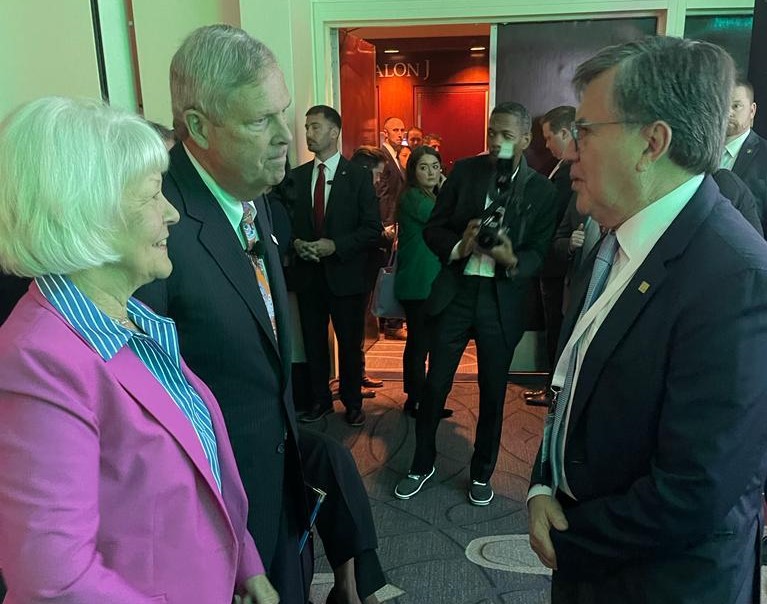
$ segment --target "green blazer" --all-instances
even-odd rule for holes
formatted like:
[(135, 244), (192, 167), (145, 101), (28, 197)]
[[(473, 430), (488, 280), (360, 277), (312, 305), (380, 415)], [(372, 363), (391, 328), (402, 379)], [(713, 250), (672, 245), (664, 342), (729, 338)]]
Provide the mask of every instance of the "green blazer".
[(425, 300), (430, 294), (432, 282), (440, 270), (440, 263), (437, 257), (427, 246), (422, 235), (423, 229), (428, 221), (436, 201), (419, 188), (409, 187), (400, 198), (398, 213), (399, 232), (398, 237), (397, 267), (395, 281), (395, 296), (400, 300)]

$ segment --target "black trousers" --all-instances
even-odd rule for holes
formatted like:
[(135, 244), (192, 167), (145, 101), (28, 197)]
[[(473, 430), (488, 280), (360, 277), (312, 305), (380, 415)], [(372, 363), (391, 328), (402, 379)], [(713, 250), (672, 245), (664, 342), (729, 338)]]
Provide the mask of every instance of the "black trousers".
[[(299, 551), (299, 540), (303, 531), (296, 520), (297, 516), (295, 508), (296, 504), (286, 488), (283, 494), (283, 506), (280, 517), (276, 547), (271, 563), (266, 570), (268, 578), (280, 596), (280, 602), (287, 604), (305, 604), (308, 600), (312, 576)], [(304, 555), (309, 556), (310, 552), (306, 551)]]
[(403, 356), (403, 391), (408, 394), (408, 400), (418, 403), (422, 401), (426, 377), (426, 362), (429, 351), (429, 336), (426, 324), (425, 300), (400, 300), (405, 311), (407, 326), (407, 338)]
[(563, 319), (563, 315), (562, 308), (563, 304), (564, 282), (564, 277), (539, 277), (539, 284), (544, 315), (547, 357), (552, 373), (555, 366), (557, 347)]
[(328, 383), (330, 375), (330, 351), (328, 341), (328, 320), (332, 321), (338, 344), (339, 372), (339, 387), (340, 399), (347, 409), (360, 409), (362, 404), (361, 392), (363, 365), (361, 343), (364, 337), (364, 318), (366, 294), (362, 293), (348, 296), (336, 296), (331, 293), (324, 278), (317, 278), (310, 288), (297, 294), (304, 343), (311, 384), (313, 403), (323, 406), (332, 406), (332, 399)]
[(430, 363), (423, 396), (416, 422), (416, 446), (411, 472), (415, 474), (429, 473), (436, 459), (436, 434), (446, 399), (451, 389), (454, 376), (469, 339), (475, 338), (478, 358), (479, 414), (470, 471), (471, 479), (486, 482), (490, 479), (496, 464), (500, 442), (508, 371), (514, 350), (509, 347), (503, 334), (495, 285), (493, 278), (463, 276), (455, 297), (444, 311), (429, 321), (430, 339)]
[(305, 479), (309, 485), (320, 488), (328, 494), (319, 511), (315, 526), (331, 566), (334, 570), (349, 560), (353, 558), (358, 595), (363, 600), (385, 585), (386, 581), (376, 551), (378, 546), (376, 531), (366, 490), (355, 463), (348, 449), (342, 444), (325, 434), (300, 427), (299, 440)]

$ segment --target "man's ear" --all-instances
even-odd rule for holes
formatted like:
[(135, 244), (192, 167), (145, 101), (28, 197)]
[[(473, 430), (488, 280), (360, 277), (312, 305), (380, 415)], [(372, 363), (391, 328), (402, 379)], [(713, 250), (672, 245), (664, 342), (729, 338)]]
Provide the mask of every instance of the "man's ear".
[(528, 148), (531, 142), (532, 135), (531, 132), (528, 132), (522, 136), (519, 140), (518, 146), (522, 151)]
[(189, 109), (184, 112), (183, 117), (189, 136), (197, 146), (203, 149), (208, 149), (209, 145), (209, 137), (211, 124), (208, 118), (202, 113), (195, 109)]
[(638, 171), (644, 171), (652, 164), (659, 160), (667, 154), (672, 138), (672, 130), (668, 123), (662, 120), (658, 120), (643, 127), (641, 131), (644, 137), (646, 144), (637, 166)]

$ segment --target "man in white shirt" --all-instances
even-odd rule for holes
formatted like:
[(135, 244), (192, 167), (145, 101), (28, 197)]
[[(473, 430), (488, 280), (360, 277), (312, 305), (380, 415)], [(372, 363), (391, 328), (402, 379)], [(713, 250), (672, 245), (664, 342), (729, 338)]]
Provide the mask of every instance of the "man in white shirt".
[(719, 166), (735, 65), (724, 50), (710, 44), (668, 37), (654, 37), (605, 49), (577, 68), (574, 83), (582, 97), (567, 153), (579, 210), (609, 229), (579, 284), (573, 286), (571, 306), (563, 325), (564, 338), (552, 385), (557, 394), (534, 467), (528, 499), (530, 544), (545, 565), (554, 569), (552, 603), (647, 603), (745, 604), (758, 601), (758, 546), (762, 523), (762, 485), (767, 468), (767, 391), (763, 379), (767, 350), (767, 245), (719, 192), (710, 175)]
[(758, 214), (763, 226), (767, 225), (767, 141), (751, 129), (757, 108), (752, 85), (746, 80), (738, 79), (734, 87), (732, 93), (725, 148), (723, 152), (720, 167), (731, 170), (744, 181), (756, 198)]

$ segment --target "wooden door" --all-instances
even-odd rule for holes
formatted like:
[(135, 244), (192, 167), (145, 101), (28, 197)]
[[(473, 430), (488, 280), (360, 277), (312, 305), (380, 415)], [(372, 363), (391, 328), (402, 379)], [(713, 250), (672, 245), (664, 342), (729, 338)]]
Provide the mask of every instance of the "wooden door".
[(488, 87), (484, 85), (458, 84), (431, 87), (421, 86), (414, 87), (414, 104), (416, 112), (416, 123), (420, 124), (425, 134), (436, 133), (442, 137), (440, 152), (446, 173), (450, 171), (455, 161), (462, 158), (477, 155), (486, 150), (486, 138), (488, 114)]

